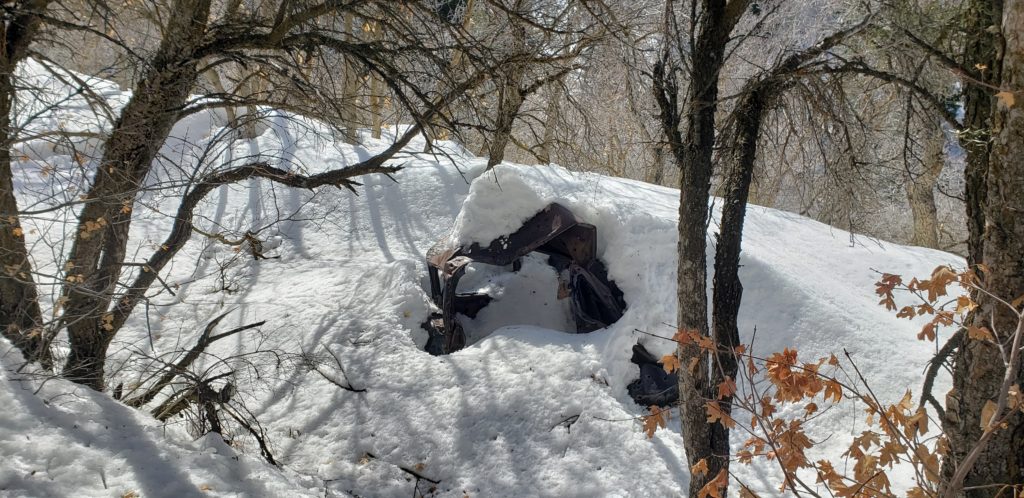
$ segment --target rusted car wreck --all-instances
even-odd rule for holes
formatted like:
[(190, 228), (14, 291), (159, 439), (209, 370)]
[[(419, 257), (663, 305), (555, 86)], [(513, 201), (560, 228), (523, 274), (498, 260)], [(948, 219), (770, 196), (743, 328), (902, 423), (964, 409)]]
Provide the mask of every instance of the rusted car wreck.
[(514, 233), (497, 238), (484, 247), (476, 243), (454, 247), (443, 240), (428, 251), (427, 260), (432, 300), (441, 312), (434, 313), (425, 327), (430, 334), (425, 350), (434, 355), (448, 354), (466, 347), (466, 335), (459, 321), (459, 315), (475, 318), (478, 312), (492, 301), (491, 296), (481, 293), (458, 293), (458, 283), (469, 264), (475, 262), (498, 266), (511, 266), (512, 271), (520, 270), (522, 257), (535, 251), (548, 256), (548, 262), (559, 275), (558, 297), (571, 299), (571, 310), (577, 333), (586, 333), (606, 327), (619, 319), (626, 308), (623, 294), (613, 282), (608, 279), (606, 267), (597, 257), (597, 231), (594, 225), (580, 222), (569, 209), (558, 204), (551, 204), (527, 221)]
[[(608, 277), (606, 267), (597, 256), (597, 228), (593, 225), (580, 222), (568, 208), (558, 204), (550, 204), (513, 233), (496, 239), (484, 247), (477, 243), (453, 246), (445, 239), (427, 251), (427, 261), (432, 299), (440, 312), (433, 313), (424, 327), (430, 334), (424, 350), (434, 355), (449, 354), (464, 348), (467, 340), (459, 316), (476, 318), (478, 313), (492, 301), (492, 297), (484, 293), (466, 293), (458, 291), (458, 285), (469, 264), (476, 262), (497, 266), (510, 266), (511, 271), (520, 271), (522, 258), (533, 251), (548, 256), (547, 262), (558, 274), (558, 299), (569, 298), (576, 333), (585, 333), (607, 327), (621, 318), (626, 308), (623, 292)], [(638, 343), (633, 349), (631, 361), (639, 367), (639, 377), (628, 385), (627, 392), (641, 406), (673, 404), (678, 399), (677, 376), (665, 372), (660, 362)]]

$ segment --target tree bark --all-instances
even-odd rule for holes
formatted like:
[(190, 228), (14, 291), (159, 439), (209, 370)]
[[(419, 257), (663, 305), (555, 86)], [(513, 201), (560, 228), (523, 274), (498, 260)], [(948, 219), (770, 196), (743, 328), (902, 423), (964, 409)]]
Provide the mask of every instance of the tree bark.
[[(745, 0), (702, 0), (696, 24), (697, 35), (690, 53), (689, 85), (685, 102), (687, 117), (684, 136), (679, 133), (680, 115), (675, 97), (678, 93), (673, 74), (675, 66), (668, 64), (669, 52), (665, 52), (654, 70), (655, 97), (661, 110), (660, 119), (676, 164), (681, 168), (678, 237), (677, 297), (678, 301), (677, 326), (681, 329), (695, 331), (702, 336), (708, 336), (706, 277), (706, 230), (709, 213), (710, 185), (715, 137), (715, 114), (717, 107), (719, 74), (724, 62), (724, 51), (731, 32), (747, 4)], [(715, 397), (710, 383), (708, 357), (693, 343), (680, 345), (677, 353), (683, 367), (679, 373), (680, 409), (683, 439), (689, 466), (705, 459), (709, 472), (690, 475), (689, 496), (697, 496), (700, 490), (721, 471), (728, 469), (728, 430), (719, 422), (707, 424), (705, 400)], [(672, 13), (671, 4), (667, 8), (666, 17)]]
[(931, 248), (939, 248), (938, 233), (938, 219), (934, 192), (940, 175), (944, 166), (944, 156), (945, 134), (940, 125), (931, 130), (925, 130), (927, 143), (922, 171), (915, 177), (908, 174), (907, 183), (907, 191), (913, 222), (913, 232), (911, 244)]
[[(721, 348), (716, 356), (717, 368), (713, 368), (711, 386), (717, 386), (728, 380), (735, 382), (738, 369), (736, 358), (733, 352), (740, 342), (737, 320), (742, 297), (742, 284), (738, 276), (743, 227), (757, 151), (757, 142), (765, 109), (768, 90), (756, 89), (743, 96), (734, 113), (737, 119), (731, 144), (732, 150), (726, 159), (728, 168), (725, 186), (725, 194), (715, 256), (713, 287), (712, 325), (715, 342)], [(712, 450), (717, 455), (729, 455), (729, 432), (721, 425), (716, 423), (712, 427)], [(724, 413), (731, 414), (733, 396), (720, 396), (719, 405)]]
[[(510, 141), (514, 122), (525, 99), (524, 89), (521, 87), (525, 69), (521, 63), (516, 62), (507, 64), (499, 70), (496, 83), (498, 87), (497, 106), (497, 115), (495, 119), (495, 130), (489, 142), (487, 152), (488, 158), (487, 169), (491, 168), (504, 160), (505, 149)], [(511, 32), (510, 37), (511, 53), (516, 55), (523, 54), (525, 50), (526, 36), (525, 28), (517, 23), (513, 23), (509, 28)]]
[(38, 360), (47, 367), (50, 363), (50, 357), (43, 332), (43, 322), (23, 229), (20, 222), (12, 171), (10, 146), (14, 133), (11, 120), (12, 105), (15, 89), (11, 76), (14, 70), (14, 64), (1, 64), (0, 69), (0, 147), (0, 265), (0, 332), (19, 349), (28, 362)]
[[(345, 126), (344, 135), (346, 144), (358, 145), (358, 131), (360, 122), (358, 114), (358, 93), (359, 78), (357, 66), (346, 56), (344, 60), (343, 100), (341, 104), (343, 111), (343, 119)], [(354, 37), (358, 36), (355, 28), (354, 15), (350, 12), (346, 12), (343, 19), (345, 32)]]
[(561, 78), (548, 86), (549, 93), (548, 100), (545, 112), (545, 120), (544, 131), (541, 143), (538, 149), (538, 161), (543, 164), (550, 164), (552, 151), (553, 151), (555, 134), (557, 130), (559, 121), (561, 92)]
[(383, 119), (383, 105), (384, 97), (381, 95), (383, 86), (378, 75), (370, 74), (370, 87), (369, 104), (371, 115), (371, 137), (375, 139), (380, 139), (382, 135)]
[(1003, 0), (968, 0), (965, 23), (966, 45), (963, 56), (962, 65), (969, 68), (979, 68), (978, 73), (972, 76), (980, 82), (964, 82), (964, 117), (960, 143), (966, 153), (965, 180), (966, 211), (968, 227), (968, 264), (972, 265), (981, 261), (983, 250), (983, 234), (985, 225), (984, 210), (986, 203), (986, 180), (991, 149), (991, 138), (993, 103), (992, 92), (988, 86), (998, 82), (1001, 61), (997, 57), (1001, 38), (991, 27), (1001, 25)]
[[(1011, 301), (1024, 294), (1024, 158), (1024, 106), (1018, 101), (1013, 105), (1000, 104), (987, 108), (993, 118), (983, 196), (984, 204), (969, 206), (984, 221), (984, 231), (979, 234), (971, 219), (972, 237), (980, 238), (981, 260), (989, 269), (984, 275), (983, 284), (992, 294)], [(981, 433), (981, 412), (987, 401), (996, 399), (1005, 373), (1004, 360), (998, 348), (990, 342), (967, 339), (956, 355), (953, 374), (954, 388), (947, 397), (945, 427), (950, 440), (950, 454), (944, 463), (947, 473), (973, 447)], [(1024, 415), (1018, 412), (990, 440), (966, 478), (964, 497), (975, 498), (1013, 495), (1024, 486)], [(1024, 94), (1024, 3), (1009, 0), (1001, 6), (992, 4), (1000, 16), (1005, 49), (996, 52), (999, 70), (996, 86), (1015, 95), (1019, 100)], [(983, 295), (978, 295), (979, 307), (973, 318), (975, 324), (987, 326), (1005, 345), (1018, 320), (1008, 308)], [(1024, 374), (1018, 373), (1016, 384), (1024, 384)], [(996, 90), (984, 89), (987, 98)], [(967, 202), (978, 202), (979, 197), (969, 197)], [(1015, 491), (1003, 486), (1017, 486)], [(972, 250), (978, 250), (976, 241)]]
[(495, 129), (487, 149), (488, 161), (487, 165), (488, 169), (493, 167), (504, 160), (505, 149), (511, 139), (512, 127), (524, 99), (519, 84), (520, 72), (510, 68), (501, 78), (499, 85), (497, 113), (495, 121)]
[(0, 40), (4, 41), (0, 53), (0, 333), (17, 347), (28, 361), (38, 361), (46, 368), (50, 368), (52, 360), (43, 325), (43, 320), (31, 263), (19, 214), (13, 176), (11, 150), (17, 132), (14, 128), (12, 112), (16, 89), (13, 78), (17, 64), (24, 59), (39, 27), (40, 21), (39, 14), (46, 12), (49, 0), (21, 1), (3, 15), (3, 21), (0, 25)]
[(203, 38), (210, 11), (210, 0), (176, 0), (162, 42), (147, 72), (136, 86), (131, 98), (113, 128), (79, 219), (78, 227), (69, 257), (68, 277), (63, 291), (67, 299), (65, 315), (71, 348), (63, 373), (68, 379), (99, 390), (103, 389), (106, 351), (115, 333), (108, 310), (124, 263), (134, 197), (149, 171), (158, 151), (165, 141), (198, 77), (197, 60), (192, 53)]

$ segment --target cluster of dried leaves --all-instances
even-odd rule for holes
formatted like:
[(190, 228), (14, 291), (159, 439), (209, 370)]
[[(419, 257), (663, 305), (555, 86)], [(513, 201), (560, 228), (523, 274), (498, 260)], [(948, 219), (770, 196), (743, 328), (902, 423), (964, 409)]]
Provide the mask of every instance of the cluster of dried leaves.
[[(948, 453), (948, 444), (939, 424), (933, 424), (924, 408), (915, 403), (909, 390), (897, 403), (887, 404), (878, 399), (848, 353), (844, 363), (835, 355), (809, 362), (800, 361), (797, 350), (788, 348), (765, 357), (756, 356), (750, 347), (742, 345), (731, 350), (740, 365), (741, 393), (734, 379), (727, 379), (717, 387), (718, 398), (706, 400), (707, 421), (747, 433), (743, 448), (734, 455), (734, 461), (747, 465), (759, 458), (776, 462), (785, 478), (778, 491), (804, 496), (863, 497), (894, 497), (889, 473), (898, 466), (913, 470), (916, 484), (905, 492), (908, 498), (941, 497), (953, 489), (940, 472), (940, 459)], [(970, 340), (997, 341), (996, 335), (985, 327), (966, 324), (965, 316), (978, 306), (968, 294), (949, 297), (949, 286), (956, 284), (968, 290), (981, 291), (979, 276), (972, 270), (957, 272), (946, 265), (935, 269), (929, 279), (904, 281), (899, 275), (883, 274), (875, 289), (883, 305), (901, 318), (930, 317), (918, 335), (919, 340), (935, 341), (940, 326), (965, 325)], [(866, 429), (853, 438), (840, 463), (821, 458), (814, 462), (808, 454), (818, 444), (805, 432), (817, 416), (844, 399), (856, 399), (864, 404)], [(1024, 410), (1020, 386), (1009, 385), (1004, 403), (989, 402), (982, 414), (982, 428), (987, 432), (996, 431), (1015, 410)], [(679, 330), (671, 339), (680, 344), (695, 344), (707, 352), (722, 350), (713, 340), (692, 330)], [(647, 436), (652, 438), (659, 427), (667, 427), (668, 409), (650, 406), (650, 414), (641, 418)], [(700, 491), (699, 498), (721, 498), (730, 476), (724, 470)], [(919, 299), (919, 304), (897, 307), (895, 293), (904, 290)], [(666, 371), (670, 373), (682, 367), (675, 354), (661, 358)], [(707, 474), (708, 464), (702, 459), (690, 469), (693, 474)], [(749, 414), (749, 424), (738, 424), (730, 413)], [(758, 496), (740, 481), (740, 497)], [(732, 400), (728, 410), (719, 403), (730, 396)], [(814, 484), (804, 481), (814, 476)], [(929, 432), (931, 426), (941, 429)]]

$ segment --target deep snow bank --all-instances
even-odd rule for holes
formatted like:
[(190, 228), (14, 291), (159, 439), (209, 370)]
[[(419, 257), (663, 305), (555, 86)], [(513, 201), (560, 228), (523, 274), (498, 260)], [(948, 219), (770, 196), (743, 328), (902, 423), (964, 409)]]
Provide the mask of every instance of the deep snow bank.
[[(900, 246), (864, 238), (785, 212), (751, 205), (745, 226), (741, 276), (745, 290), (739, 323), (742, 339), (764, 354), (795, 346), (806, 360), (848, 350), (882, 399), (895, 400), (907, 390), (918, 392), (923, 367), (934, 353), (934, 345), (916, 340), (920, 322), (898, 321), (878, 304), (872, 289), (881, 272), (928, 276), (937, 264), (962, 264), (961, 258), (937, 251)], [(610, 381), (611, 395), (624, 402), (623, 388), (638, 372), (628, 361), (631, 346), (638, 341), (659, 355), (673, 351), (674, 343), (636, 333), (637, 329), (662, 336), (672, 336), (676, 313), (675, 282), (678, 191), (637, 182), (588, 174), (572, 174), (562, 169), (501, 166), (473, 182), (450, 237), (457, 242), (485, 242), (500, 234), (510, 233), (549, 203), (557, 202), (571, 208), (581, 220), (598, 226), (600, 256), (609, 267), (609, 275), (624, 292), (629, 307), (622, 319), (607, 329), (578, 340), (591, 344)], [(816, 419), (811, 435), (820, 441), (819, 455), (837, 458), (847, 447), (850, 436), (862, 431), (853, 402), (844, 402)], [(771, 466), (764, 462), (751, 466), (736, 466), (733, 471), (768, 494), (773, 494)], [(715, 225), (721, 211), (715, 206), (708, 236), (708, 263), (713, 265)], [(516, 337), (518, 329), (499, 329), (494, 337)], [(734, 432), (734, 446), (746, 438), (746, 434)], [(897, 485), (908, 482), (897, 473), (894, 479)], [(936, 392), (945, 390), (941, 380)]]
[[(251, 457), (234, 458), (212, 438), (190, 443), (175, 420), (164, 430), (103, 396), (77, 391), (76, 397), (57, 396), (72, 386), (54, 381), (38, 396), (33, 385), (5, 380), (1, 389), (0, 446), (9, 457), (0, 462), (0, 494), (105, 496), (133, 489), (155, 497), (207, 492), (253, 496), (281, 496), (305, 493), (391, 497), (431, 488), (402, 469), (413, 469), (435, 481), (439, 496), (669, 496), (684, 488), (687, 477), (676, 420), (649, 441), (632, 418), (644, 412), (626, 395), (626, 385), (638, 373), (629, 360), (631, 346), (639, 340), (655, 353), (668, 353), (672, 345), (633, 330), (671, 336), (674, 317), (677, 190), (557, 168), (503, 165), (484, 173), (485, 162), (448, 143), (443, 155), (420, 154), (422, 140), (393, 162), (406, 165), (393, 181), (382, 175), (364, 177), (357, 197), (344, 190), (297, 191), (256, 180), (221, 187), (201, 205), (196, 224), (205, 231), (259, 232), (271, 259), (255, 261), (207, 238), (195, 237), (163, 276), (176, 295), (154, 291), (149, 314), (139, 310), (114, 343), (112, 365), (119, 365), (134, 350), (157, 358), (187, 346), (210, 319), (231, 310), (222, 328), (268, 320), (260, 335), (242, 335), (217, 344), (197, 369), (215, 366), (217, 358), (261, 348), (324, 356), (327, 347), (344, 365), (347, 379), (366, 393), (343, 391), (299, 361), (264, 368), (259, 377), (236, 373), (248, 406), (267, 428), (275, 455), (288, 471), (282, 473)], [(745, 291), (739, 326), (747, 342), (757, 329), (755, 348), (766, 353), (794, 345), (810, 359), (848, 347), (881, 396), (893, 399), (914, 388), (933, 346), (915, 340), (918, 323), (897, 320), (875, 303), (873, 270), (926, 276), (936, 265), (960, 260), (946, 253), (871, 241), (791, 214), (753, 206), (748, 210), (741, 275)], [(430, 313), (424, 259), (427, 248), (448, 234), (464, 241), (486, 241), (511, 232), (550, 202), (560, 202), (599, 230), (599, 253), (630, 306), (621, 320), (609, 328), (580, 336), (558, 331), (557, 311), (538, 311), (552, 296), (529, 297), (532, 285), (551, 286), (538, 261), (535, 281), (481, 273), (464, 281), (497, 294), (470, 347), (449, 356), (435, 358), (420, 350), (427, 336), (420, 326)], [(308, 174), (352, 164), (385, 148), (394, 135), (352, 146), (333, 142), (325, 125), (281, 112), (267, 111), (265, 132), (255, 139), (212, 145), (222, 133), (215, 115), (197, 115), (178, 125), (163, 154), (178, 161), (157, 169), (158, 181), (179, 180), (188, 172), (254, 156)], [(44, 165), (71, 172), (83, 170), (69, 152), (58, 148), (20, 158), (16, 168), (22, 206), (48, 203), (45, 193), (60, 189), (65, 178), (72, 196), (82, 177), (37, 174)], [(144, 256), (164, 237), (176, 198), (152, 193), (136, 207), (128, 253)], [(850, 402), (819, 417), (816, 434), (826, 455), (838, 459), (850, 435), (860, 433), (860, 411)], [(41, 268), (56, 268), (48, 243), (61, 248), (64, 211), (30, 223), (33, 256)], [(771, 497), (777, 482), (772, 464), (734, 468), (754, 488)], [(110, 386), (140, 380), (131, 370), (112, 370)], [(257, 456), (257, 449), (240, 438), (238, 451)], [(108, 91), (114, 109), (127, 94)], [(92, 111), (57, 107), (55, 111), (82, 114)]]

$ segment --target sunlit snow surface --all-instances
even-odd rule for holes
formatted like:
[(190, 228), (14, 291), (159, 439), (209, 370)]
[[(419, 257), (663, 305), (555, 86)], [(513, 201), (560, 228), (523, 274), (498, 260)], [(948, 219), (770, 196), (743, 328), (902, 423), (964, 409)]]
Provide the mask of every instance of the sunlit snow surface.
[[(391, 179), (379, 174), (361, 178), (357, 197), (344, 189), (290, 190), (257, 180), (219, 188), (205, 200), (197, 225), (206, 231), (259, 229), (270, 259), (257, 261), (196, 235), (163, 277), (177, 292), (153, 297), (148, 315), (142, 305), (114, 343), (109, 385), (137, 380), (117, 367), (134, 351), (155, 355), (187, 347), (210, 319), (231, 309), (222, 329), (266, 319), (262, 333), (239, 336), (213, 346), (217, 356), (273, 347), (293, 354), (329, 349), (343, 362), (349, 381), (366, 393), (344, 391), (294, 360), (264, 367), (261, 378), (238, 374), (246, 403), (265, 427), (283, 471), (264, 463), (251, 440), (234, 449), (211, 436), (192, 442), (179, 421), (165, 427), (105, 397), (53, 379), (37, 395), (38, 381), (19, 381), (17, 353), (6, 352), (0, 398), (0, 494), (14, 496), (118, 496), (133, 490), (144, 496), (412, 496), (415, 483), (403, 467), (438, 481), (437, 496), (669, 496), (681, 493), (688, 479), (677, 420), (648, 440), (632, 418), (646, 412), (626, 395), (626, 386), (639, 372), (629, 361), (631, 346), (639, 340), (659, 356), (672, 350), (672, 344), (634, 331), (671, 336), (675, 317), (675, 261), (678, 191), (648, 184), (550, 167), (503, 165), (485, 173), (484, 162), (450, 143), (440, 144), (445, 154), (420, 154), (424, 143), (417, 139), (395, 163), (406, 167)], [(753, 206), (748, 209), (741, 274), (745, 296), (739, 325), (746, 342), (756, 333), (755, 349), (766, 354), (793, 345), (809, 360), (847, 348), (882, 398), (896, 400), (909, 388), (917, 394), (921, 372), (935, 346), (915, 340), (920, 323), (896, 319), (877, 304), (873, 284), (881, 271), (922, 277), (939, 264), (963, 262), (947, 253), (868, 240), (789, 213)], [(528, 261), (520, 275), (478, 267), (459, 289), (487, 289), (497, 299), (467, 326), (472, 344), (453, 355), (434, 358), (421, 350), (427, 335), (420, 327), (430, 313), (424, 257), (428, 248), (445, 236), (456, 242), (485, 242), (512, 231), (550, 202), (560, 202), (598, 230), (598, 252), (629, 305), (623, 318), (608, 329), (576, 336), (553, 287), (556, 278), (539, 257)], [(296, 170), (315, 172), (355, 163), (386, 147), (393, 134), (352, 147), (330, 139), (324, 126), (267, 110), (267, 129), (259, 138), (215, 149), (214, 162), (256, 156)], [(55, 190), (47, 181), (79, 182), (72, 157), (61, 149), (30, 141), (16, 167), (23, 207)], [(179, 124), (151, 181), (183, 179), (223, 122), (223, 116), (199, 114)], [(823, 457), (838, 459), (850, 437), (863, 431), (863, 407), (849, 401), (819, 416), (812, 432)], [(143, 259), (163, 238), (176, 204), (148, 193), (136, 208), (129, 253)], [(38, 267), (53, 269), (53, 254), (46, 244), (64, 240), (56, 214), (31, 223), (30, 242)], [(769, 497), (780, 483), (772, 461), (732, 469), (747, 485)], [(82, 106), (57, 110), (82, 122), (100, 122)], [(40, 178), (39, 171), (46, 165), (69, 174)], [(106, 96), (120, 106), (126, 96), (104, 87)], [(737, 446), (748, 436), (736, 433)]]

